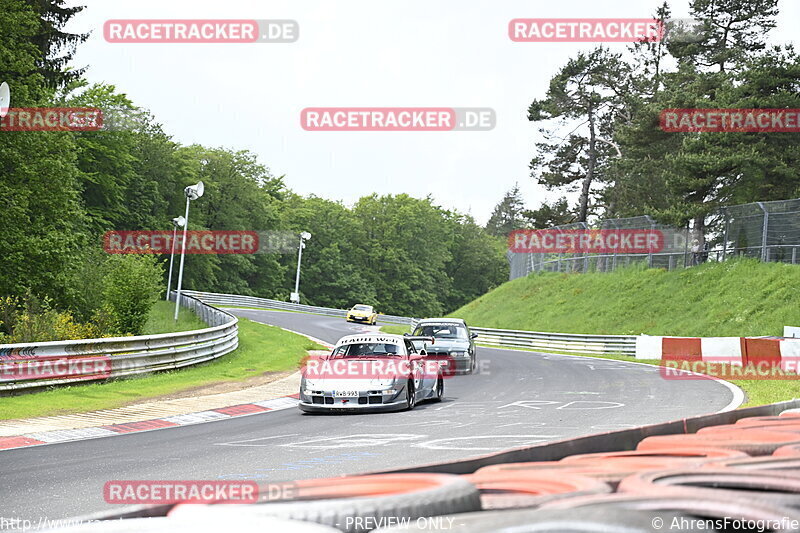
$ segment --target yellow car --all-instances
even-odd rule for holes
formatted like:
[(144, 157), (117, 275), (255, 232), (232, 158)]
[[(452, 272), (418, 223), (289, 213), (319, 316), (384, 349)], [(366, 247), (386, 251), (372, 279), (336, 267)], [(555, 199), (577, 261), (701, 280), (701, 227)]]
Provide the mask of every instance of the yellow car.
[(372, 306), (361, 304), (356, 304), (347, 312), (346, 319), (349, 322), (358, 322), (373, 325), (377, 324), (377, 314)]

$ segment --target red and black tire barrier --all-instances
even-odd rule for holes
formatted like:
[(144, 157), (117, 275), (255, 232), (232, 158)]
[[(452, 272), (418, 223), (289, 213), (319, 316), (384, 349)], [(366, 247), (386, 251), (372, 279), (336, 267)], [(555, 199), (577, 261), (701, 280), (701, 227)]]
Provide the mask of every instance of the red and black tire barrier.
[(752, 470), (767, 470), (771, 471), (775, 470), (791, 474), (800, 475), (800, 456), (789, 455), (784, 457), (776, 453), (783, 448), (779, 448), (774, 454), (769, 456), (753, 457), (716, 461), (705, 464), (704, 467), (711, 468), (738, 468)]
[[(651, 533), (655, 530), (653, 524), (662, 521), (667, 527), (676, 521), (689, 521), (690, 517), (673, 513), (645, 511), (609, 506), (596, 508), (514, 510), (492, 511), (440, 517), (433, 517), (444, 520), (442, 530), (463, 533), (507, 533), (511, 532), (528, 533), (595, 533), (604, 532)], [(433, 531), (425, 522), (407, 526), (377, 529), (373, 533), (428, 532)], [(678, 530), (682, 532), (709, 531), (701, 525), (696, 523)]]
[[(293, 491), (279, 491), (276, 495), (267, 491), (275, 485), (262, 487), (258, 503), (247, 505), (177, 505), (169, 511), (168, 516), (183, 519), (216, 519), (250, 517), (255, 520), (264, 517), (273, 517), (321, 523), (350, 533), (371, 531), (380, 523), (392, 520), (408, 519), (481, 510), (480, 496), (475, 486), (460, 476), (445, 474), (380, 474), (334, 478), (303, 480), (292, 483)], [(371, 517), (367, 521), (356, 519), (365, 516)]]
[(618, 492), (657, 496), (677, 496), (694, 497), (700, 500), (708, 497), (712, 498), (716, 497), (745, 498), (752, 502), (781, 507), (800, 508), (800, 476), (777, 471), (759, 470), (749, 470), (736, 468), (702, 469), (647, 472), (626, 477), (618, 486)]
[[(544, 504), (541, 509), (573, 509), (599, 507), (613, 507), (654, 512), (672, 512), (697, 518), (714, 519), (736, 519), (746, 521), (767, 521), (778, 523), (785, 519), (800, 519), (800, 513), (795, 509), (754, 502), (746, 496), (734, 497), (728, 494), (721, 496), (708, 495), (702, 498), (691, 495), (664, 495), (617, 493), (609, 495), (587, 496), (565, 499)], [(665, 526), (666, 530), (675, 529)]]
[(175, 520), (164, 517), (144, 517), (121, 520), (109, 520), (86, 523), (47, 530), (52, 533), (218, 533), (222, 531), (229, 531), (233, 533), (260, 533), (269, 532), (294, 533), (340, 533), (340, 530), (315, 523), (266, 517), (255, 520), (245, 516), (238, 518), (228, 518), (224, 520), (217, 520), (205, 518), (201, 520)]
[(769, 431), (743, 427), (742, 428), (701, 434), (664, 435), (645, 438), (637, 446), (637, 450), (667, 450), (679, 447), (702, 447), (723, 448), (741, 451), (753, 456), (770, 455), (780, 447), (793, 444), (800, 444), (800, 434), (784, 431)]
[(500, 509), (538, 506), (546, 502), (560, 498), (581, 495), (610, 493), (613, 489), (610, 485), (596, 478), (575, 473), (571, 473), (566, 469), (562, 471), (554, 470), (528, 470), (500, 471), (463, 476), (479, 489), (481, 496), (481, 504), (484, 509)]
[(780, 457), (800, 457), (800, 445), (795, 444), (783, 446), (777, 449), (773, 452), (773, 456)]
[(708, 427), (700, 429), (696, 434), (700, 435), (719, 434), (731, 431), (741, 432), (746, 431), (770, 431), (796, 433), (800, 434), (800, 422), (781, 423), (777, 422), (757, 422), (753, 421), (748, 423), (741, 423)]
[(740, 451), (722, 448), (705, 448), (677, 447), (663, 450), (635, 450), (586, 454), (580, 454), (566, 457), (560, 461), (566, 463), (586, 462), (593, 463), (609, 461), (616, 464), (630, 466), (640, 470), (649, 469), (662, 463), (675, 464), (700, 464), (710, 461), (748, 457), (745, 453)]

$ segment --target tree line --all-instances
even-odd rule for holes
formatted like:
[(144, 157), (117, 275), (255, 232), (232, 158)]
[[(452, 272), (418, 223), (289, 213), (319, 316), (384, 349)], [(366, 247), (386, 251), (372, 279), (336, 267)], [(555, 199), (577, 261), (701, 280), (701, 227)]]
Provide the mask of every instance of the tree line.
[[(69, 322), (110, 324), (104, 332), (137, 333), (143, 313), (166, 285), (165, 256), (110, 256), (102, 251), (102, 236), (109, 230), (171, 230), (171, 218), (184, 213), (184, 187), (202, 180), (206, 186), (205, 196), (191, 205), (190, 229), (308, 231), (314, 236), (304, 251), (301, 290), (302, 303), (345, 308), (359, 302), (373, 304), (383, 313), (422, 316), (440, 315), (461, 306), (507, 279), (507, 265), (501, 240), (486, 233), (470, 216), (440, 207), (430, 197), (416, 198), (406, 195), (365, 196), (351, 206), (332, 200), (293, 193), (287, 176), (276, 176), (249, 151), (177, 143), (154, 117), (111, 84), (88, 84), (83, 70), (69, 67), (76, 49), (88, 36), (66, 32), (67, 23), (84, 8), (65, 6), (64, 0), (0, 0), (0, 79), (12, 87), (13, 107), (84, 106), (102, 108), (112, 120), (100, 131), (4, 132), (0, 144), (0, 254), (3, 266), (0, 273), (0, 332), (15, 341), (37, 336), (78, 336), (85, 331), (75, 325), (74, 334), (56, 332), (21, 334), (23, 323), (33, 315), (42, 316), (56, 309)], [(287, 299), (293, 287), (297, 253), (228, 255), (187, 255), (183, 288)], [(138, 309), (124, 308), (131, 299), (147, 304)]]
[(800, 197), (800, 133), (669, 133), (659, 128), (660, 111), (672, 108), (759, 108), (800, 109), (800, 59), (791, 45), (768, 45), (769, 32), (777, 26), (778, 0), (690, 0), (690, 20), (673, 20), (670, 5), (665, 1), (654, 14), (666, 30), (663, 40), (634, 43), (622, 54), (601, 46), (574, 56), (554, 74), (544, 95), (533, 100), (527, 110), (527, 119), (538, 127), (539, 137), (530, 166), (532, 178), (548, 190), (562, 194), (558, 200), (526, 208), (517, 187), (509, 191), (497, 205), (486, 229), (499, 236), (519, 227), (545, 228), (550, 226), (597, 219), (649, 215), (662, 223), (691, 228), (698, 240), (704, 239), (713, 212), (726, 205)]

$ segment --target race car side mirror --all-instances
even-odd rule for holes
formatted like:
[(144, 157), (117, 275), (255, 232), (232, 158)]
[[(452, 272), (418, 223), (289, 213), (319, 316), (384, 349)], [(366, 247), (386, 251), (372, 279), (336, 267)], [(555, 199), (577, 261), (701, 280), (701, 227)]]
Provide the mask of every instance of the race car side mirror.
[(478, 337), (478, 334), (476, 333), (472, 333), (469, 337), (473, 339)]

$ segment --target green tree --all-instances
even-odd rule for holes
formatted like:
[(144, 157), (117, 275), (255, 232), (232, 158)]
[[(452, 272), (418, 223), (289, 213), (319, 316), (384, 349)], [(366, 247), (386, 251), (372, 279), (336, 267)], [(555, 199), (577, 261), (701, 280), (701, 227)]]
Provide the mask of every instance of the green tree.
[(522, 213), (524, 209), (524, 203), (517, 183), (513, 188), (506, 193), (503, 198), (495, 207), (487, 223), (485, 228), (488, 233), (495, 236), (506, 236), (513, 230), (521, 228), (523, 223)]
[[(0, 295), (22, 295), (29, 290), (35, 295), (52, 297), (55, 305), (63, 304), (63, 296), (69, 284), (67, 273), (77, 251), (85, 245), (84, 216), (77, 191), (80, 175), (76, 165), (76, 148), (72, 134), (68, 132), (4, 132), (0, 144), (0, 203), (4, 206), (0, 213), (0, 254), (3, 264), (0, 274)], [(45, 106), (53, 95), (38, 65), (45, 59), (35, 41), (40, 31), (41, 20), (30, 6), (17, 0), (0, 0), (0, 62), (3, 78), (11, 87), (14, 107)]]
[(61, 87), (79, 78), (86, 69), (67, 68), (73, 57), (77, 46), (88, 38), (88, 34), (75, 34), (66, 32), (65, 28), (73, 17), (82, 11), (85, 7), (81, 6), (66, 7), (65, 0), (24, 0), (38, 16), (38, 22), (36, 31), (32, 36), (31, 42), (38, 48), (37, 69), (44, 78), (48, 87), (52, 89)]
[(146, 324), (149, 313), (162, 291), (163, 269), (153, 255), (132, 255), (122, 254), (110, 256), (105, 262), (102, 269), (101, 301), (100, 309), (108, 313), (112, 319), (117, 331), (124, 334), (140, 334)]
[[(545, 99), (533, 101), (528, 109), (528, 120), (539, 123), (558, 124), (554, 128), (541, 127), (539, 131), (545, 140), (536, 144), (537, 152), (530, 164), (532, 176), (549, 189), (573, 190), (577, 183), (580, 192), (577, 211), (578, 221), (585, 222), (590, 213), (593, 188), (602, 187), (608, 180), (605, 174), (609, 159), (619, 152), (612, 139), (613, 127), (623, 106), (629, 89), (625, 84), (627, 67), (619, 55), (600, 47), (587, 54), (579, 53), (576, 58), (572, 59), (551, 79)], [(558, 128), (570, 127), (571, 131), (563, 136), (559, 135)]]
[(508, 280), (509, 264), (505, 256), (508, 241), (492, 236), (477, 224), (471, 217), (452, 212), (448, 216), (454, 237), (450, 249), (450, 259), (446, 265), (446, 273), (451, 280), (450, 291), (441, 299), (446, 313), (455, 310), (484, 294)]
[(567, 199), (563, 197), (552, 203), (543, 202), (540, 207), (534, 210), (527, 210), (522, 213), (526, 221), (526, 226), (537, 229), (543, 229), (575, 222), (576, 218), (576, 214), (570, 209)]

